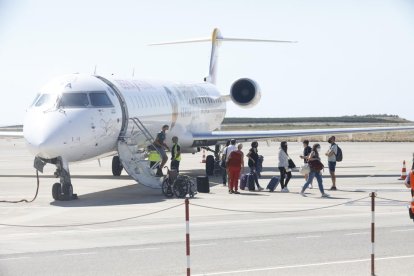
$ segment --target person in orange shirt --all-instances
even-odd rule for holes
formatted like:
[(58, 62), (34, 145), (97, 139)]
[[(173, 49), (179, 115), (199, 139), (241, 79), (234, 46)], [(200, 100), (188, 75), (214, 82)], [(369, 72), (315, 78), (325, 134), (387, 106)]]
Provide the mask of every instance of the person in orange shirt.
[(242, 144), (238, 144), (237, 149), (237, 150), (231, 152), (228, 158), (227, 159), (226, 167), (228, 171), (229, 181), (229, 193), (239, 194), (238, 189), (238, 182), (240, 175), (241, 172), (244, 168), (244, 154), (241, 150), (243, 146)]
[(410, 218), (414, 220), (414, 162), (412, 168), (412, 169), (407, 176), (405, 183), (406, 187), (411, 189), (411, 194), (412, 198), (410, 206), (409, 211)]

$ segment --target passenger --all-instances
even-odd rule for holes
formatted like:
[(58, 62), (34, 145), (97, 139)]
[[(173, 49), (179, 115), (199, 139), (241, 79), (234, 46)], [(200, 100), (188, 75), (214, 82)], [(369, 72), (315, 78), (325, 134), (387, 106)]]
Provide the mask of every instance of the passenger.
[[(309, 174), (308, 178), (303, 187), (300, 193), (302, 196), (306, 196), (305, 191), (309, 184), (312, 182), (314, 177), (316, 177), (318, 184), (319, 189), (322, 195), (322, 197), (329, 197), (329, 195), (324, 192), (324, 189), (321, 174), (319, 170), (315, 170), (311, 168), (310, 167), (311, 170)], [(319, 155), (320, 149), (320, 145), (318, 144), (314, 144), (312, 148), (312, 151), (307, 159), (308, 159), (308, 162), (315, 160), (321, 161), (320, 160), (320, 156)]]
[(223, 186), (226, 186), (227, 180), (227, 171), (226, 167), (227, 153), (227, 148), (230, 144), (230, 140), (229, 139), (226, 143), (226, 145), (223, 149), (221, 153), (221, 158), (222, 176)]
[(263, 188), (259, 185), (257, 171), (257, 165), (259, 157), (258, 152), (258, 143), (259, 142), (255, 141), (251, 143), (251, 148), (246, 156), (248, 159), (248, 165), (250, 169), (250, 173), (253, 175), (254, 179), (254, 180), (259, 191), (263, 190)]
[[(280, 172), (281, 193), (282, 192), (286, 193), (289, 192), (287, 186), (292, 175), (289, 166), (289, 157), (287, 151), (288, 147), (286, 141), (282, 141), (280, 145), (278, 157), (278, 168)], [(285, 179), (286, 176), (286, 181)]]
[(168, 158), (164, 148), (169, 150), (169, 147), (165, 144), (166, 134), (169, 128), (169, 126), (168, 125), (164, 125), (162, 128), (161, 132), (158, 133), (154, 142), (155, 143), (153, 143), (157, 150), (160, 154), (162, 159), (160, 166), (157, 170), (156, 176), (163, 176), (163, 174), (162, 169), (168, 160)]
[(325, 155), (328, 156), (328, 162), (329, 170), (332, 181), (332, 186), (329, 190), (333, 191), (337, 190), (336, 183), (336, 177), (335, 173), (336, 163), (336, 157), (338, 149), (338, 148), (335, 142), (335, 136), (331, 136), (328, 140), (328, 143), (331, 145), (329, 149), (326, 153)]
[[(309, 139), (308, 141), (307, 139), (303, 141), (303, 146), (304, 150), (303, 151), (303, 155), (300, 155), (300, 158), (304, 160), (304, 164), (306, 164), (308, 163), (308, 159), (307, 159), (312, 150), (312, 149), (309, 145)], [(308, 178), (308, 174), (305, 174), (304, 177), (306, 181)], [(310, 189), (312, 189), (312, 182), (309, 186)]]
[(242, 151), (241, 150), (243, 146), (242, 144), (238, 144), (237, 149), (237, 150), (232, 151), (227, 159), (227, 163), (226, 166), (228, 170), (229, 180), (229, 193), (232, 194), (232, 193), (239, 194), (238, 189), (238, 181), (241, 173), (244, 168), (244, 155)]
[[(408, 174), (405, 181), (405, 185), (407, 188), (411, 188), (411, 194), (413, 198), (414, 196), (414, 169), (413, 167), (410, 172)], [(414, 168), (414, 163), (413, 162), (413, 166)]]
[(236, 141), (235, 139), (231, 139), (230, 141), (230, 145), (227, 147), (226, 154), (226, 158), (228, 158), (231, 152), (237, 150)]
[(178, 143), (178, 138), (177, 136), (173, 136), (172, 139), (173, 144), (171, 152), (171, 162), (170, 166), (172, 170), (176, 170), (178, 174), (179, 172), (179, 167), (181, 159), (181, 148), (179, 144)]

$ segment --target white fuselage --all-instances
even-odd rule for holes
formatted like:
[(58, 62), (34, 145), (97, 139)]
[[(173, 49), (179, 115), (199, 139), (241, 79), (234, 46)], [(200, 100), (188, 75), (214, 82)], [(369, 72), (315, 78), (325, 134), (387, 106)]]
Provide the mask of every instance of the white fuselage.
[(179, 137), (183, 151), (191, 151), (193, 147), (193, 133), (209, 133), (219, 127), (225, 115), (226, 109), (226, 104), (216, 87), (209, 83), (188, 84), (130, 79), (106, 78), (99, 76), (90, 76), (74, 74), (59, 77), (51, 81), (42, 89), (32, 105), (28, 108), (24, 126), (24, 136), (32, 153), (43, 158), (50, 159), (60, 156), (68, 162), (80, 161), (113, 153), (116, 149), (119, 136), (126, 132), (128, 128), (129, 118), (137, 117), (145, 126), (154, 137), (160, 131), (162, 126), (166, 124), (171, 127), (165, 143), (171, 144), (171, 136)]

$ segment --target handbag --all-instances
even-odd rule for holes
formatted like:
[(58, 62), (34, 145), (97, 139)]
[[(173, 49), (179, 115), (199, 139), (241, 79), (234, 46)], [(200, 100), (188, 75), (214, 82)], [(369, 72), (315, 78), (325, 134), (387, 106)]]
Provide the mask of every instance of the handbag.
[(306, 175), (310, 173), (310, 168), (308, 164), (304, 164), (304, 165), (300, 167), (299, 173), (303, 175)]
[(295, 168), (296, 168), (296, 166), (292, 159), (289, 158), (288, 161), (288, 168), (292, 168), (290, 169)]
[(322, 169), (323, 171), (324, 165), (321, 163), (322, 162), (316, 159), (312, 160), (309, 160), (308, 162), (309, 166), (312, 171), (320, 172)]

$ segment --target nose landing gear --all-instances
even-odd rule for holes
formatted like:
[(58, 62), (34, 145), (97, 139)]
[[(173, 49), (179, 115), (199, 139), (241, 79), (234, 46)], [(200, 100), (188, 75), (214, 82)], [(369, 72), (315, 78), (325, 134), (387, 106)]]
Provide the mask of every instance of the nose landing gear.
[(43, 172), (43, 168), (46, 163), (50, 163), (56, 165), (55, 177), (59, 178), (60, 182), (55, 183), (52, 187), (52, 195), (54, 199), (60, 201), (65, 200), (69, 200), (78, 199), (77, 194), (73, 194), (73, 187), (71, 181), (68, 164), (62, 157), (59, 157), (51, 159), (45, 159), (37, 157), (36, 156), (34, 164), (35, 168), (42, 172)]
[(61, 157), (57, 157), (56, 160), (56, 164), (55, 162), (57, 168), (55, 174), (55, 176), (60, 178), (60, 183), (55, 183), (52, 187), (52, 195), (55, 200), (69, 200), (78, 199), (77, 194), (73, 194), (73, 187), (71, 183), (71, 180), (69, 170), (68, 163), (64, 161)]

